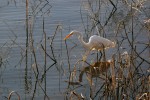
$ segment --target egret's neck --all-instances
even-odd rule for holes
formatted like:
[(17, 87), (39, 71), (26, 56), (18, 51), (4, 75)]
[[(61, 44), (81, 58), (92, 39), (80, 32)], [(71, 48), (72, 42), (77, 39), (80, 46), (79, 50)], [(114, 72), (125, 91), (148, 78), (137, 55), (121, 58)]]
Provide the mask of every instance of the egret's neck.
[(78, 35), (78, 38), (81, 44), (86, 48), (90, 47), (89, 46), (88, 43), (84, 42), (82, 33), (81, 33), (77, 31), (73, 31), (70, 33)]
[(88, 43), (86, 43), (83, 39), (83, 35), (81, 34), (79, 34), (78, 38), (81, 44), (86, 48), (88, 48)]

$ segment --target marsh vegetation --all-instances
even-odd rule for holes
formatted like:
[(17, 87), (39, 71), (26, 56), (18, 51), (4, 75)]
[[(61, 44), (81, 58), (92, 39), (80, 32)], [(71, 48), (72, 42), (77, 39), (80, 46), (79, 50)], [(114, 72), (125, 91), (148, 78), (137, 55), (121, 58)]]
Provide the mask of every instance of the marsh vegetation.
[[(2, 12), (0, 15), (0, 28), (1, 32), (0, 41), (0, 98), (2, 100), (44, 100), (95, 100), (150, 100), (150, 0), (72, 0), (68, 1), (54, 0), (7, 0), (5, 1), (1, 1), (0, 8)], [(76, 37), (72, 37), (66, 41), (62, 39), (72, 30), (77, 30), (82, 32), (84, 36), (84, 40), (87, 42), (90, 36), (95, 34), (109, 39), (115, 42), (115, 48), (104, 49), (100, 51), (91, 51), (86, 60), (83, 60), (84, 54), (86, 50), (81, 46)]]

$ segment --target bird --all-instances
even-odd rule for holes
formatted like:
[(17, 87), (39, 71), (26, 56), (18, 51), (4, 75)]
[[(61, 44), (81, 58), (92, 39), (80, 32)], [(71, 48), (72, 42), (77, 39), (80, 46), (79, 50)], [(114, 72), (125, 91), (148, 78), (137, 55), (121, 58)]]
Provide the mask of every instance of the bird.
[(64, 39), (65, 40), (69, 38), (74, 34), (76, 34), (78, 37), (78, 39), (85, 49), (87, 50), (86, 55), (89, 54), (90, 51), (93, 50), (102, 51), (100, 50), (107, 49), (113, 47), (115, 47), (115, 42), (112, 42), (112, 41), (108, 39), (97, 35), (93, 35), (90, 37), (88, 42), (86, 42), (83, 40), (83, 36), (81, 32), (74, 30), (70, 32)]

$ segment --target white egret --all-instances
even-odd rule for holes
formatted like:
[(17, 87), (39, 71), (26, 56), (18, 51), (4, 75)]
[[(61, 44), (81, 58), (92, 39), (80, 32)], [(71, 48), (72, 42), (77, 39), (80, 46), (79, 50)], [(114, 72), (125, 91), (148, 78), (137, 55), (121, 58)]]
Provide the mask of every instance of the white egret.
[(87, 50), (86, 55), (89, 54), (89, 51), (94, 50), (98, 50), (98, 51), (112, 47), (115, 47), (115, 43), (107, 39), (100, 36), (94, 35), (89, 38), (89, 42), (86, 43), (83, 39), (83, 36), (81, 32), (74, 30), (75, 31), (71, 31), (64, 39), (65, 41), (67, 39), (74, 34), (78, 35), (78, 38), (81, 43)]

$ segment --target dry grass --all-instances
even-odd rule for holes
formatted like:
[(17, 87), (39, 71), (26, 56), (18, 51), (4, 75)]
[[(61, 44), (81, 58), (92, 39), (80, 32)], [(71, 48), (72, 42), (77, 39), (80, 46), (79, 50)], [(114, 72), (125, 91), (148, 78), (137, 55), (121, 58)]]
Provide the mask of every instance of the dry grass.
[[(72, 72), (72, 76), (68, 83), (73, 87), (68, 88), (67, 93), (75, 93), (74, 97), (68, 95), (68, 98), (73, 99), (78, 97), (77, 95), (85, 97), (81, 99), (92, 99), (118, 100), (150, 100), (149, 86), (150, 78), (149, 68), (150, 63), (148, 55), (147, 57), (141, 56), (147, 49), (148, 51), (150, 46), (149, 39), (150, 41), (150, 36), (146, 37), (148, 39), (147, 43), (137, 42), (139, 41), (137, 37), (142, 33), (139, 32), (145, 32), (149, 34), (149, 19), (141, 22), (141, 28), (138, 33), (136, 29), (138, 25), (139, 20), (136, 20), (139, 18), (139, 14), (145, 12), (144, 6), (147, 0), (138, 1), (138, 0), (133, 2), (128, 0), (116, 1), (116, 2), (111, 0), (103, 1), (104, 0), (90, 1), (89, 0), (82, 3), (87, 12), (88, 19), (87, 24), (82, 18), (85, 32), (89, 37), (89, 33), (95, 32), (100, 35), (105, 37), (107, 35), (105, 31), (110, 25), (115, 28), (113, 29), (116, 34), (114, 37), (116, 40), (116, 45), (117, 53), (112, 53), (112, 57), (111, 62), (106, 61), (106, 56), (104, 55), (108, 52), (103, 52), (103, 56), (99, 62), (95, 61), (94, 63), (90, 63), (89, 64), (90, 60), (83, 62), (89, 65), (85, 66), (75, 65), (74, 69)], [(104, 4), (106, 6), (107, 3), (113, 9), (107, 12), (111, 14), (106, 14), (106, 18), (103, 20), (100, 19), (103, 14), (100, 9), (102, 9)], [(119, 4), (124, 6), (120, 9), (126, 8), (125, 14), (124, 12), (119, 12), (120, 10), (118, 7)], [(129, 47), (125, 50), (122, 49), (124, 41)], [(81, 89), (88, 89), (90, 90), (88, 96), (85, 91), (78, 91)], [(142, 44), (140, 53), (137, 48)], [(89, 87), (86, 87), (85, 82), (87, 80)], [(78, 73), (78, 67), (83, 69)], [(120, 17), (119, 17), (118, 13), (124, 14)], [(84, 77), (84, 73), (86, 73), (86, 78)], [(83, 15), (81, 10), (82, 17), (86, 15)], [(147, 29), (143, 29), (144, 26)], [(115, 19), (118, 17), (120, 19)], [(89, 27), (86, 27), (86, 23), (87, 25)], [(112, 22), (115, 21), (115, 25), (114, 22)], [(79, 79), (76, 78), (79, 77)]]

